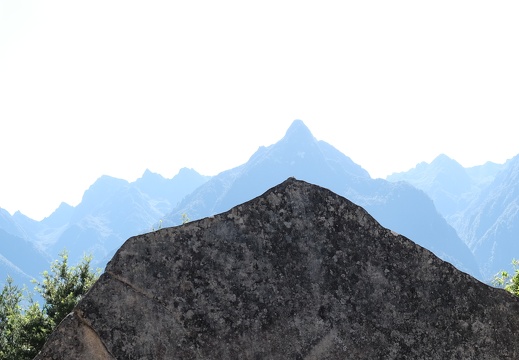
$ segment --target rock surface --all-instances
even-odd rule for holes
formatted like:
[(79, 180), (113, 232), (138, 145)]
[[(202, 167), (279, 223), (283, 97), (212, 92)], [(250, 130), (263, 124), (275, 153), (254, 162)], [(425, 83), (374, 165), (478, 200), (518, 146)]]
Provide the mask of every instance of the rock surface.
[(408, 239), (380, 226), (365, 210), (326, 189), (291, 178), (254, 199), (217, 216), (130, 238), (118, 251), (97, 283), (50, 337), (37, 359), (519, 359), (519, 343), (516, 338), (519, 331), (519, 300), (502, 290), (489, 287), (450, 265)]

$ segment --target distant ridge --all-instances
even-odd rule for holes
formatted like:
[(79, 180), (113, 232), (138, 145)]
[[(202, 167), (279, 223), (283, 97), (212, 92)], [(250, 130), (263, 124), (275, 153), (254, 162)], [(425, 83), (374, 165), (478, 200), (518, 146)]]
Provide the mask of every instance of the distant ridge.
[(430, 164), (423, 162), (419, 164), (414, 168), (406, 172), (395, 173), (387, 177), (387, 180), (392, 182), (401, 181), (405, 181), (428, 194), (434, 202), (439, 212), (456, 228), (457, 220), (461, 214), (467, 207), (471, 201), (478, 197), (483, 188), (489, 185), (501, 169), (505, 166), (489, 162), (483, 165), (467, 168), (462, 167), (459, 163), (444, 154), (439, 154)]
[[(494, 273), (500, 270), (510, 270), (510, 262), (519, 252), (513, 239), (519, 236), (513, 225), (517, 223), (513, 210), (516, 202), (512, 180), (505, 188), (502, 182), (496, 181), (498, 173), (512, 172), (511, 159), (505, 164), (488, 163), (466, 169), (443, 153), (430, 164), (423, 163), (389, 182), (382, 179), (372, 179), (367, 171), (325, 141), (316, 139), (302, 120), (295, 120), (287, 130), (284, 137), (274, 144), (259, 147), (246, 163), (212, 177), (200, 175), (193, 169), (183, 168), (171, 180), (147, 170), (134, 183), (104, 175), (85, 192), (83, 200), (76, 208), (64, 203), (43, 221), (35, 221), (17, 211), (13, 216), (0, 208), (0, 229), (32, 243), (34, 248), (50, 259), (56, 259), (60, 251), (66, 248), (69, 252), (71, 263), (78, 261), (85, 253), (93, 253), (95, 266), (103, 267), (128, 237), (162, 227), (180, 224), (186, 214), (191, 221), (222, 212), (251, 199), (292, 176), (329, 189), (363, 207), (383, 225), (415, 241), (458, 268), (484, 281), (490, 281)], [(5, 259), (20, 269), (26, 269), (30, 260), (23, 256), (14, 259), (0, 252)], [(514, 174), (502, 175), (513, 179)], [(493, 214), (484, 214), (490, 208)]]
[[(128, 237), (152, 230), (154, 223), (168, 212), (186, 195), (205, 182), (209, 177), (201, 175), (192, 169), (183, 168), (171, 179), (167, 179), (146, 169), (142, 177), (131, 183), (125, 180), (103, 175), (85, 191), (81, 203), (74, 207), (63, 203), (51, 214), (41, 221), (35, 221), (18, 212), (11, 216), (4, 210), (0, 209), (0, 255), (9, 263), (34, 277), (39, 277), (43, 271), (48, 270), (50, 261), (58, 258), (60, 253), (64, 250), (68, 251), (70, 264), (76, 264), (86, 253), (93, 256), (93, 266), (103, 268), (109, 259)], [(14, 273), (14, 268), (0, 267), (0, 282), (4, 281), (9, 273)], [(32, 287), (26, 276), (20, 276), (16, 279), (18, 285)], [(8, 241), (10, 236), (17, 236), (17, 241)], [(27, 250), (27, 246), (33, 248), (32, 252)], [(8, 235), (3, 234), (3, 229)]]
[(433, 200), (437, 208), (457, 232), (473, 253), (480, 267), (483, 279), (489, 281), (498, 273), (504, 270), (513, 271), (511, 263), (513, 259), (519, 257), (519, 211), (517, 211), (519, 202), (519, 156), (509, 159), (503, 164), (497, 164), (490, 162), (474, 167), (464, 168), (456, 162), (442, 154), (430, 164), (422, 163), (409, 171), (389, 176), (388, 181), (405, 181), (422, 190)]
[(498, 173), (493, 181), (488, 187), (484, 188), (479, 196), (466, 210), (460, 222), (460, 228), (464, 238), (480, 263), (483, 271), (488, 276), (492, 276), (502, 270), (508, 270), (513, 259), (519, 259), (519, 155), (508, 161), (504, 169)]
[(394, 184), (381, 179), (372, 180), (367, 171), (329, 144), (316, 139), (301, 120), (295, 120), (282, 138), (275, 144), (258, 149), (245, 164), (223, 172), (213, 177), (189, 195), (163, 219), (162, 227), (181, 224), (183, 214), (194, 220), (226, 211), (235, 206), (259, 195), (289, 177), (294, 177), (329, 189), (362, 206), (383, 225), (411, 238), (419, 244), (431, 250), (438, 256), (480, 279), (479, 267), (473, 255), (467, 246), (458, 236), (455, 231), (440, 215), (429, 197), (409, 184)]

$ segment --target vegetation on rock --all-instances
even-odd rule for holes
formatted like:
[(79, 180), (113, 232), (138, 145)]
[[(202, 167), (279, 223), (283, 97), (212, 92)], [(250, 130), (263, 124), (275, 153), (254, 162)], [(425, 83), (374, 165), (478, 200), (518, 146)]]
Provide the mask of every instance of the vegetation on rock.
[(519, 260), (513, 259), (512, 264), (514, 268), (514, 274), (512, 275), (506, 271), (502, 271), (494, 276), (493, 284), (499, 287), (503, 288), (514, 295), (519, 296)]

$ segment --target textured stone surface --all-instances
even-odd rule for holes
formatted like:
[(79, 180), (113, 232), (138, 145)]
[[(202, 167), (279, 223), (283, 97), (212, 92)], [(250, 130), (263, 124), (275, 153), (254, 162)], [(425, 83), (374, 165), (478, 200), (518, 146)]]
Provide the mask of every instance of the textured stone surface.
[(289, 179), (261, 196), (217, 216), (131, 238), (120, 248), (97, 283), (51, 337), (37, 359), (86, 358), (118, 359), (519, 359), (519, 342), (515, 339), (519, 329), (519, 300), (502, 290), (491, 288), (455, 268), (406, 238), (382, 227), (363, 209), (327, 190), (295, 179)]

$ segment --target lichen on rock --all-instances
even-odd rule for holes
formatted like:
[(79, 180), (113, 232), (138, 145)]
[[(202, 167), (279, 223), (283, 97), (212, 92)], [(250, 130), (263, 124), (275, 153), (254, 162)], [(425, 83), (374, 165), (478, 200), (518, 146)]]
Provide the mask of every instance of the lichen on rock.
[(513, 315), (519, 312), (519, 300), (502, 290), (489, 287), (457, 269), (408, 239), (380, 226), (364, 209), (324, 188), (291, 178), (262, 195), (219, 215), (130, 238), (118, 251), (108, 265), (105, 272), (68, 318), (54, 332), (37, 359), (67, 358), (90, 359), (93, 349), (103, 358), (128, 359), (519, 359), (519, 345), (515, 337), (519, 330), (519, 320)]

